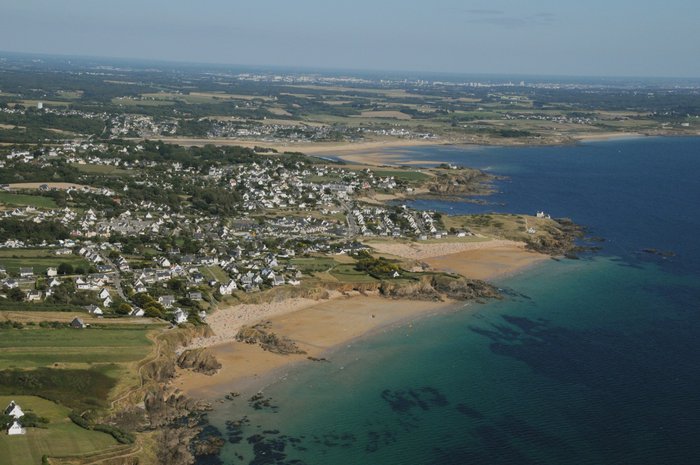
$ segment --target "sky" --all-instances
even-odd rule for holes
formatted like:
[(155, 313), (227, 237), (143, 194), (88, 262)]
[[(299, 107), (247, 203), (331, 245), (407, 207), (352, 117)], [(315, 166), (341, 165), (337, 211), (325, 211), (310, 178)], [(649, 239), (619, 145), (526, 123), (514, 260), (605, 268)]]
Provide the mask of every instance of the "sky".
[(700, 77), (700, 0), (380, 0), (109, 0), (0, 0), (0, 50), (78, 56), (134, 58), (172, 61), (311, 68), (433, 72), (589, 76)]

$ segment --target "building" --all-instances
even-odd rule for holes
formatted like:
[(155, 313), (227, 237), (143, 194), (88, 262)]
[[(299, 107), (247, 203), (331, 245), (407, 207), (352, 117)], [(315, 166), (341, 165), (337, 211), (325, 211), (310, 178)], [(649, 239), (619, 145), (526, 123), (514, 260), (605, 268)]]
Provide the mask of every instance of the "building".
[(8, 436), (11, 435), (22, 435), (26, 434), (26, 429), (22, 427), (20, 423), (19, 422), (15, 420), (10, 426), (7, 431)]
[(8, 435), (22, 435), (26, 434), (26, 429), (21, 426), (19, 419), (23, 417), (24, 413), (19, 405), (13, 400), (4, 410), (2, 414), (10, 416), (13, 420), (9, 425), (5, 425), (8, 427), (7, 432)]
[(24, 413), (19, 405), (13, 400), (10, 403), (6, 408), (3, 413), (12, 417), (17, 420), (18, 419), (24, 416)]
[(103, 316), (103, 312), (100, 307), (93, 304), (92, 304), (85, 307), (88, 312), (89, 313), (93, 315), (99, 316)]
[(173, 313), (174, 320), (176, 324), (181, 324), (187, 322), (189, 314), (185, 311), (179, 308), (177, 308)]
[(82, 329), (86, 328), (86, 324), (82, 321), (82, 319), (76, 317), (71, 321), (70, 326), (72, 328), (78, 329)]
[(20, 277), (23, 278), (30, 278), (34, 276), (33, 267), (21, 267), (20, 270)]

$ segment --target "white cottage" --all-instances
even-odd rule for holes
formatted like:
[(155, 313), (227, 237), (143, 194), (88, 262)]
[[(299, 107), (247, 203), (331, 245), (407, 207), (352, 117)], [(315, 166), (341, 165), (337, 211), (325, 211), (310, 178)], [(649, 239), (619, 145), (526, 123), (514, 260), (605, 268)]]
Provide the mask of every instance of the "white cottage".
[(7, 431), (8, 436), (9, 435), (22, 435), (26, 434), (26, 429), (22, 427), (20, 423), (19, 422), (15, 420), (10, 426)]
[(186, 322), (187, 322), (189, 314), (185, 311), (179, 308), (178, 308), (173, 312), (173, 316), (176, 324), (182, 324)]
[(19, 405), (14, 402), (16, 401), (11, 401), (4, 411), (4, 414), (7, 415), (11, 416), (16, 419), (18, 419), (24, 416), (24, 413)]

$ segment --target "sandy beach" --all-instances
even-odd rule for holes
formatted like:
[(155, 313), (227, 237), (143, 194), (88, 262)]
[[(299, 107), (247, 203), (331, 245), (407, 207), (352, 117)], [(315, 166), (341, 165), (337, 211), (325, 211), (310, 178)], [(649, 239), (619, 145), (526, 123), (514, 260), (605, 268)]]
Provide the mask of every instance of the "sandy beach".
[[(300, 363), (323, 363), (309, 360), (308, 357), (332, 359), (333, 351), (367, 335), (429, 315), (460, 305), (455, 302), (437, 302), (393, 300), (378, 296), (352, 295), (335, 292), (327, 300), (293, 299), (273, 303), (237, 305), (221, 308), (207, 318), (215, 336), (194, 340), (188, 348), (208, 347), (223, 367), (216, 375), (208, 376), (181, 369), (171, 385), (196, 398), (215, 400), (232, 391), (248, 392), (259, 389), (285, 376), (291, 367)], [(490, 240), (478, 242), (424, 243), (415, 244), (384, 242), (377, 248), (382, 253), (423, 261), (433, 269), (456, 272), (475, 279), (490, 279), (519, 272), (537, 263), (547, 260), (547, 256), (525, 250), (522, 243), (499, 240)], [(269, 322), (269, 332), (292, 339), (307, 354), (281, 355), (265, 351), (258, 346), (235, 341), (235, 337), (242, 325), (250, 326), (260, 322)], [(478, 305), (468, 302), (467, 306)]]
[[(392, 300), (376, 296), (334, 297), (333, 299), (319, 302), (262, 320), (270, 322), (270, 331), (294, 340), (306, 354), (280, 355), (265, 351), (258, 346), (235, 341), (222, 343), (225, 339), (233, 340), (235, 332), (230, 320), (237, 308), (219, 310), (221, 318), (209, 322), (216, 335), (212, 340), (217, 343), (208, 348), (222, 365), (222, 369), (214, 376), (208, 376), (181, 369), (172, 386), (195, 398), (215, 400), (232, 391), (247, 392), (259, 390), (285, 376), (289, 369), (299, 363), (324, 363), (311, 360), (307, 357), (326, 358), (332, 362), (332, 353), (334, 349), (348, 345), (357, 338), (401, 324), (409, 324), (414, 319), (444, 310), (454, 302), (431, 302)], [(267, 314), (268, 304), (261, 304), (258, 309), (261, 314)], [(196, 346), (208, 345), (203, 341), (197, 341)]]
[(587, 142), (606, 141), (616, 139), (642, 138), (647, 137), (644, 134), (628, 132), (605, 132), (603, 133), (591, 133), (576, 135), (571, 135), (575, 140), (583, 142)]
[(519, 272), (535, 264), (548, 260), (549, 256), (527, 250), (524, 243), (507, 240), (484, 240), (467, 242), (439, 242), (435, 243), (425, 242), (404, 243), (398, 242), (373, 242), (367, 243), (381, 254), (385, 254), (412, 260), (420, 261), (434, 270), (453, 272), (473, 279), (490, 280)]

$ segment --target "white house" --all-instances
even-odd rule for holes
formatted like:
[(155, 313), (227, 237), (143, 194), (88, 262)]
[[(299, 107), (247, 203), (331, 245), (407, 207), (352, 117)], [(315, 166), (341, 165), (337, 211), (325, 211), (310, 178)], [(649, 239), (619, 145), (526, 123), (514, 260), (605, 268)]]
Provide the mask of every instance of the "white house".
[(135, 317), (142, 317), (145, 315), (145, 311), (143, 309), (139, 308), (133, 308), (131, 312), (130, 311), (130, 316)]
[(21, 427), (21, 424), (17, 421), (15, 420), (8, 429), (7, 432), (8, 435), (22, 435), (26, 434), (26, 429)]
[(161, 296), (158, 298), (158, 302), (165, 308), (172, 308), (175, 302), (175, 299), (173, 295), (163, 295), (165, 296)]
[(26, 297), (27, 301), (31, 302), (35, 301), (39, 301), (41, 300), (43, 295), (42, 291), (36, 290), (31, 290), (27, 292)]
[(19, 405), (13, 400), (9, 404), (4, 411), (4, 414), (7, 415), (11, 416), (15, 419), (18, 419), (24, 416), (24, 413)]
[(98, 306), (91, 304), (86, 307), (86, 308), (88, 312), (89, 313), (93, 315), (99, 316), (103, 315), (103, 313), (102, 309)]
[(189, 316), (187, 312), (182, 310), (181, 308), (177, 308), (173, 313), (174, 319), (176, 324), (181, 324), (187, 322)]
[(105, 299), (110, 296), (109, 291), (105, 288), (103, 288), (100, 293), (99, 296), (100, 299)]
[(227, 284), (223, 284), (219, 286), (219, 290), (220, 294), (225, 295), (230, 295), (232, 294), (234, 290), (236, 290), (237, 286), (234, 280), (230, 280)]
[(57, 268), (53, 267), (49, 267), (46, 272), (48, 278), (49, 277), (54, 277), (58, 275), (58, 273)]

